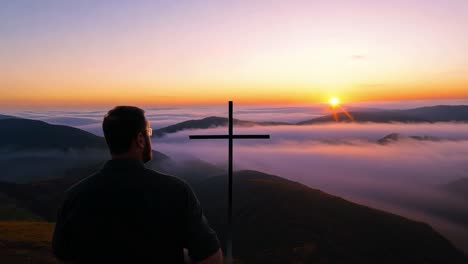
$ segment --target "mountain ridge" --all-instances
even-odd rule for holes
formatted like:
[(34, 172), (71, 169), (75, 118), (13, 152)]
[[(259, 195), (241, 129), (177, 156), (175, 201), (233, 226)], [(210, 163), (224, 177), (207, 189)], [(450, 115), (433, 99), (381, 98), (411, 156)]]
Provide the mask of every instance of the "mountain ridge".
[[(166, 134), (175, 133), (183, 130), (194, 129), (203, 129), (219, 127), (223, 127), (228, 125), (228, 118), (215, 116), (211, 116), (205, 118), (185, 121), (172, 125), (155, 130), (153, 134), (157, 137), (161, 137)], [(262, 126), (285, 125), (289, 125), (289, 123), (281, 122), (261, 122), (241, 120), (237, 119), (233, 119), (233, 124), (236, 126), (241, 126), (246, 127), (258, 125)]]
[[(387, 110), (349, 111), (351, 112), (338, 111), (336, 115), (330, 114), (294, 123), (269, 121), (264, 121), (260, 122), (234, 119), (234, 126), (244, 127), (255, 126), (275, 126), (279, 125), (294, 126), (334, 123), (338, 122), (343, 123), (411, 123), (424, 123), (447, 122), (468, 122), (468, 106), (464, 105), (455, 106), (447, 105), (439, 105), (437, 106), (432, 106), (401, 110)], [(155, 130), (154, 137), (161, 137), (167, 134), (175, 133), (180, 131), (194, 129), (205, 129), (217, 127), (224, 127), (228, 125), (228, 119), (223, 117), (212, 116), (201, 119), (194, 119), (188, 120)]]

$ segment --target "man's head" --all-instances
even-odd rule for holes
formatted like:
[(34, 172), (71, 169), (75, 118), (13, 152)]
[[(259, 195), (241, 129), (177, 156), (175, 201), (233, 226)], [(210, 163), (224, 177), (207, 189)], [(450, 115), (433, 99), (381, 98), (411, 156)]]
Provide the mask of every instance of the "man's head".
[(151, 130), (149, 124), (144, 115), (144, 110), (137, 107), (129, 106), (118, 106), (108, 111), (104, 118), (102, 126), (105, 138), (110, 151), (113, 158), (117, 158), (121, 157), (138, 159), (146, 162), (152, 159), (152, 152), (150, 136)]

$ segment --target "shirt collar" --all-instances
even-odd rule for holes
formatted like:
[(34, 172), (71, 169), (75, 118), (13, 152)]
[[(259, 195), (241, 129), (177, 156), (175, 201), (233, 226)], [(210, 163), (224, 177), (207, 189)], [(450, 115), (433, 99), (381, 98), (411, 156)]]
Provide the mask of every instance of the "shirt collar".
[(141, 169), (145, 168), (143, 161), (136, 159), (123, 159), (118, 158), (120, 159), (111, 159), (109, 160), (103, 165), (102, 170), (122, 170)]

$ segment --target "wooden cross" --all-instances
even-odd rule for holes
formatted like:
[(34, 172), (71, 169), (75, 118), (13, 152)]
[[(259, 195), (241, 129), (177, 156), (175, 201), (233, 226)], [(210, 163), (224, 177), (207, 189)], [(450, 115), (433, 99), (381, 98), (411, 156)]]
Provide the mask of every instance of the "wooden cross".
[(228, 139), (229, 144), (228, 151), (228, 227), (226, 239), (226, 249), (227, 263), (232, 264), (232, 206), (232, 197), (233, 157), (233, 139), (269, 139), (271, 135), (233, 135), (233, 102), (229, 100), (229, 116), (228, 135), (190, 135), (189, 138), (192, 139)]

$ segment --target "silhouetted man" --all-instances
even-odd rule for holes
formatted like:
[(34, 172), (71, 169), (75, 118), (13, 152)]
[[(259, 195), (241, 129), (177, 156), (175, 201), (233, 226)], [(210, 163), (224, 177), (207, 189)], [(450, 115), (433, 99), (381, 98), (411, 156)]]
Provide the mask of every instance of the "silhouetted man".
[(53, 239), (54, 254), (60, 259), (74, 263), (184, 263), (184, 249), (188, 250), (188, 254), (195, 263), (222, 263), (222, 255), (217, 236), (207, 223), (198, 200), (189, 185), (182, 180), (146, 168), (144, 163), (152, 159), (151, 142), (150, 138), (152, 131), (144, 115), (144, 111), (136, 107), (126, 106), (118, 106), (108, 112), (102, 124), (106, 141), (113, 158), (106, 162), (102, 169), (68, 189), (65, 201), (59, 211)]

